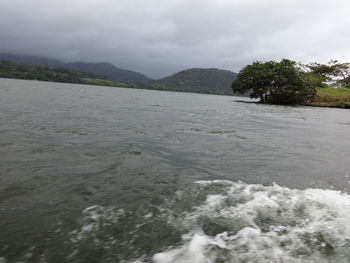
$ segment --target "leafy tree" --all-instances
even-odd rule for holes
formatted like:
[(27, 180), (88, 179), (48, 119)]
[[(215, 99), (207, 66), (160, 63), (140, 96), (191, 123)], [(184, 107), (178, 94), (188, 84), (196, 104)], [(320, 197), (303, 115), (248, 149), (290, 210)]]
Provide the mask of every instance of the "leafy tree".
[(302, 103), (310, 100), (315, 96), (316, 92), (315, 87), (313, 86), (311, 81), (304, 81), (305, 74), (299, 69), (294, 61), (284, 59), (280, 62), (271, 61), (265, 62), (255, 62), (245, 67), (238, 73), (237, 78), (232, 85), (233, 93), (243, 94), (249, 90), (251, 91), (250, 98), (260, 98), (260, 102), (264, 103), (267, 102), (277, 104), (288, 104), (286, 105)]
[(350, 77), (349, 77), (342, 79), (337, 82), (341, 85), (341, 87), (350, 89)]
[(339, 64), (337, 60), (332, 60), (326, 64), (312, 63), (311, 63), (306, 66), (310, 69), (310, 73), (317, 75), (322, 78), (324, 78), (324, 82), (327, 81), (333, 81), (343, 86), (345, 84), (344, 88), (345, 87), (349, 87), (347, 78), (348, 80), (350, 76), (350, 64), (348, 63), (340, 63)]
[(312, 72), (303, 72), (303, 80), (307, 85), (312, 86), (316, 88), (321, 88), (326, 87), (328, 86), (324, 83), (327, 81), (326, 77), (323, 76)]
[(331, 79), (335, 74), (335, 66), (333, 62), (329, 62), (328, 65), (316, 63), (310, 63), (308, 66), (313, 74), (317, 75), (324, 78), (326, 80), (331, 80)]

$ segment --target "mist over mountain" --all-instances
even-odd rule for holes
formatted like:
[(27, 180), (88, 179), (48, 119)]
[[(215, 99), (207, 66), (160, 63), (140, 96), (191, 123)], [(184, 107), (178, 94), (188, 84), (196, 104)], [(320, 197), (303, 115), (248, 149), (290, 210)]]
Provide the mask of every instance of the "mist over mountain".
[(132, 83), (144, 83), (150, 81), (151, 79), (144, 75), (140, 73), (129, 70), (117, 68), (117, 67), (109, 63), (104, 62), (102, 63), (94, 63), (78, 62), (66, 63), (59, 60), (48, 58), (36, 56), (29, 56), (10, 54), (6, 53), (2, 53), (0, 56), (0, 60), (12, 61), (15, 62), (36, 64), (40, 65), (61, 67), (73, 69), (89, 73), (100, 75), (114, 81)]

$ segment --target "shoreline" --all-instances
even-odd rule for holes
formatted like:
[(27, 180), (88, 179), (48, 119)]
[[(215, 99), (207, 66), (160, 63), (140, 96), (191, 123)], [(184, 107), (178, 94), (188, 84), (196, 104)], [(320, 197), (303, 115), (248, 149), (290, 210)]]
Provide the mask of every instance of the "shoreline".
[[(294, 105), (273, 104), (269, 103), (261, 103), (257, 101), (240, 101), (247, 103), (253, 103), (265, 105), (290, 106), (305, 106), (314, 107), (331, 108), (350, 109), (350, 89), (338, 88), (333, 88), (330, 87), (326, 88), (317, 88), (317, 94), (316, 101), (302, 104)], [(115, 86), (117, 85), (97, 85), (100, 80), (104, 84), (108, 84), (112, 82), (97, 79), (89, 83), (79, 83), (61, 82), (46, 80), (48, 81), (27, 79), (22, 78), (0, 77), (0, 79), (15, 79), (22, 80), (37, 81), (57, 83), (70, 84), (74, 84), (105, 87), (117, 87), (124, 88), (139, 89), (161, 91), (180, 92), (196, 94), (216, 95), (223, 96), (231, 96), (233, 97), (238, 95), (217, 94), (213, 93), (189, 92), (172, 90), (149, 88), (151, 87), (146, 86), (131, 84), (123, 86), (124, 85)], [(327, 92), (342, 91), (344, 92), (349, 93), (345, 96), (331, 94), (327, 94)], [(245, 98), (249, 98), (250, 97), (241, 96)], [(124, 82), (119, 84), (125, 84)]]
[(318, 107), (327, 108), (335, 108), (346, 109), (350, 109), (350, 103), (346, 102), (344, 102), (339, 105), (340, 104), (323, 103), (310, 103), (300, 105), (303, 106)]

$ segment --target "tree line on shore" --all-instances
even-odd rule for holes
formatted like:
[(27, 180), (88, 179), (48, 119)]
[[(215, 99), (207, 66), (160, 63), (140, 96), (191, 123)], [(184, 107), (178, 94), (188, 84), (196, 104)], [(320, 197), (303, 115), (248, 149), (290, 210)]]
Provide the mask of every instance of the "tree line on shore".
[(331, 60), (328, 64), (312, 63), (304, 65), (288, 59), (284, 59), (279, 62), (272, 61), (263, 62), (257, 61), (241, 69), (232, 85), (232, 89), (235, 94), (242, 94), (250, 92), (250, 98), (259, 98), (261, 103), (266, 103), (291, 105), (312, 103), (315, 99), (317, 94), (317, 89), (331, 87), (338, 87), (350, 89), (350, 63), (340, 63), (335, 60)]

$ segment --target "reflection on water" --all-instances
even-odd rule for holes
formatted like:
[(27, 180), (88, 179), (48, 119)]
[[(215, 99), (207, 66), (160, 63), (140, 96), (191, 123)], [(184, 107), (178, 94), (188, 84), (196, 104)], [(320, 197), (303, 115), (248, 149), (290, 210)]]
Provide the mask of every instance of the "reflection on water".
[[(264, 227), (257, 222), (247, 225), (250, 229), (235, 225), (232, 218), (219, 215), (208, 218), (200, 212), (205, 200), (220, 204), (219, 213), (238, 208), (236, 204), (229, 206), (225, 203), (232, 194), (244, 197), (245, 193), (227, 193), (227, 187), (201, 197), (192, 195), (177, 201), (182, 210), (176, 210), (186, 227), (168, 222), (170, 205), (185, 188), (197, 187), (193, 182), (200, 180), (228, 180), (234, 182), (242, 181), (249, 185), (258, 184), (270, 186), (274, 183), (288, 188), (274, 187), (252, 193), (265, 201), (276, 193), (286, 205), (277, 204), (282, 214), (295, 198), (313, 193), (319, 194), (305, 208), (324, 207), (328, 212), (330, 205), (319, 196), (326, 196), (337, 202), (333, 212), (325, 213), (318, 226), (334, 231), (338, 231), (334, 224), (347, 218), (339, 215), (348, 211), (348, 198), (338, 193), (321, 190), (301, 192), (292, 189), (316, 188), (349, 191), (350, 177), (350, 137), (349, 128), (350, 110), (262, 105), (234, 101), (243, 99), (236, 97), (153, 91), (0, 79), (0, 258), (9, 262), (119, 262), (127, 260), (166, 262), (183, 262), (192, 243), (197, 262), (203, 257), (225, 262), (246, 255), (240, 250), (224, 249), (219, 246), (237, 246), (237, 241), (252, 252), (249, 241), (252, 236), (257, 239), (256, 248), (263, 246), (272, 258), (272, 250), (282, 257), (305, 253), (300, 259), (312, 261), (319, 254), (323, 260), (346, 260), (347, 255), (343, 250), (348, 245), (343, 236), (316, 230), (315, 225), (303, 225), (302, 235), (311, 235), (305, 239), (297, 236), (295, 227), (282, 235), (277, 228), (288, 224), (277, 217), (267, 218)], [(282, 236), (288, 240), (283, 249), (271, 235)], [(298, 238), (310, 243), (299, 251), (296, 245)], [(237, 262), (254, 261), (254, 255), (247, 252), (247, 258)], [(250, 187), (240, 182), (242, 192)], [(220, 224), (204, 223), (207, 219), (211, 222), (219, 220)], [(307, 220), (308, 216), (300, 218), (294, 214), (296, 220)], [(325, 254), (334, 254), (334, 258), (326, 258)], [(275, 259), (267, 258), (268, 262), (280, 262)]]

